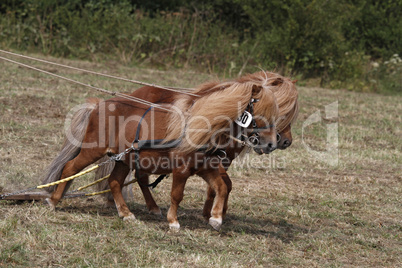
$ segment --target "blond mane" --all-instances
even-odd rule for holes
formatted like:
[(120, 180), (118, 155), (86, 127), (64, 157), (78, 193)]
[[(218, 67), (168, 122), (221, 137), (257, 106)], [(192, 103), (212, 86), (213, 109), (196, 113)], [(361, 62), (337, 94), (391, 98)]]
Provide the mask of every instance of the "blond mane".
[(298, 97), (298, 93), (295, 85), (295, 81), (292, 81), (290, 78), (284, 77), (274, 72), (263, 71), (252, 74), (246, 75), (238, 79), (239, 82), (246, 81), (250, 81), (256, 83), (261, 83), (270, 88), (274, 94), (279, 108), (279, 115), (276, 122), (276, 128), (278, 133), (285, 129), (288, 125), (294, 122), (297, 118), (299, 110)]
[[(240, 83), (245, 83), (249, 82), (269, 89), (274, 93), (279, 109), (279, 115), (276, 122), (276, 128), (278, 133), (285, 129), (285, 128), (296, 120), (299, 112), (298, 96), (298, 92), (295, 85), (295, 81), (292, 81), (290, 78), (284, 77), (277, 73), (266, 71), (262, 71), (255, 73), (246, 75), (235, 80)], [(216, 81), (214, 82), (210, 82), (203, 84), (198, 87), (199, 95), (209, 94), (213, 92), (221, 90), (232, 85), (233, 81), (222, 82)]]
[(296, 119), (298, 111), (297, 92), (293, 82), (288, 78), (283, 77), (278, 74), (269, 72), (260, 72), (247, 75), (235, 80), (222, 82), (209, 82), (201, 85), (193, 92), (201, 97), (181, 96), (173, 103), (174, 108), (177, 112), (172, 112), (169, 120), (167, 134), (164, 141), (167, 141), (182, 138), (182, 142), (178, 150), (184, 152), (191, 152), (203, 146), (206, 146), (211, 149), (227, 141), (227, 135), (230, 124), (242, 114), (246, 109), (251, 99), (254, 98), (259, 100), (254, 106), (254, 114), (260, 116), (273, 123), (276, 122), (277, 131), (279, 132)]

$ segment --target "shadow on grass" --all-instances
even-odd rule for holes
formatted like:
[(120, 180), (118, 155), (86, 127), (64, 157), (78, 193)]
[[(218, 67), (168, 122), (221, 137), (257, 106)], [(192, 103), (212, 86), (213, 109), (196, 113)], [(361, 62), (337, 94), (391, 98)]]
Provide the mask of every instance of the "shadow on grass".
[[(208, 225), (206, 220), (203, 218), (201, 209), (187, 208), (180, 207), (178, 211), (178, 218), (182, 229), (196, 230), (201, 229), (208, 229), (222, 236), (231, 236), (235, 233), (238, 234), (258, 235), (277, 238), (278, 239), (285, 243), (291, 242), (297, 234), (310, 232), (307, 228), (288, 223), (286, 220), (282, 219), (278, 220), (274, 220), (267, 217), (261, 218), (251, 216), (247, 216), (243, 214), (238, 215), (230, 213), (225, 217), (221, 230), (218, 232)], [(168, 224), (166, 219), (167, 209), (162, 208), (162, 217), (150, 214), (145, 206), (136, 204), (131, 204), (130, 208), (138, 219), (146, 223), (163, 224), (168, 228)]]
[[(178, 217), (181, 225), (181, 229), (198, 230), (202, 230), (209, 229), (219, 235), (229, 237), (235, 234), (242, 235), (244, 234), (271, 237), (278, 239), (285, 243), (291, 242), (297, 234), (310, 232), (306, 228), (289, 223), (285, 219), (274, 220), (268, 217), (261, 218), (238, 213), (229, 213), (224, 220), (221, 230), (218, 232), (208, 225), (205, 219), (203, 218), (201, 209), (189, 208), (180, 207), (178, 211)], [(115, 207), (108, 207), (90, 199), (84, 200), (79, 201), (63, 205), (56, 207), (56, 211), (71, 213), (77, 213), (97, 215), (104, 217), (118, 217), (117, 211)], [(160, 229), (169, 228), (166, 218), (167, 208), (161, 208), (162, 212), (162, 216), (148, 213), (147, 206), (130, 202), (129, 207), (139, 221), (159, 226)], [(9, 201), (5, 203), (9, 205), (26, 203), (28, 201)]]

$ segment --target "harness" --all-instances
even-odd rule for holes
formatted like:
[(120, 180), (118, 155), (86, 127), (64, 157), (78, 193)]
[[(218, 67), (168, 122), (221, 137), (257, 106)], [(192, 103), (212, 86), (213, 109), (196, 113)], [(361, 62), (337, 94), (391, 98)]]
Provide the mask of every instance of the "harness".
[[(139, 121), (136, 132), (134, 141), (132, 143), (131, 147), (126, 150), (115, 158), (116, 161), (121, 161), (122, 157), (126, 154), (133, 152), (134, 156), (134, 168), (139, 179), (140, 163), (140, 151), (146, 149), (171, 149), (177, 147), (181, 143), (181, 139), (174, 140), (163, 143), (164, 139), (148, 140), (139, 140), (139, 137), (141, 129), (141, 124), (144, 118), (153, 107), (151, 105), (144, 113)], [(243, 145), (247, 145), (251, 147), (254, 147), (258, 145), (260, 141), (259, 136), (259, 131), (270, 128), (275, 127), (273, 124), (261, 127), (258, 127), (254, 117), (254, 104), (260, 100), (252, 98), (245, 111), (235, 122), (243, 129), (240, 132), (240, 140)], [(208, 155), (214, 155), (223, 160), (227, 157), (226, 150), (219, 148), (215, 148), (205, 151), (205, 147), (198, 150), (203, 151)], [(148, 187), (155, 188), (162, 180), (168, 176), (168, 174), (161, 174), (152, 184), (142, 185)], [(250, 135), (245, 135), (244, 132), (251, 123), (253, 130)], [(138, 181), (139, 185), (140, 181)]]
[[(245, 135), (241, 131), (240, 136), (240, 140), (247, 143), (252, 147), (256, 146), (260, 143), (260, 139), (259, 132), (266, 129), (275, 127), (275, 125), (273, 124), (267, 125), (262, 127), (258, 127), (256, 121), (254, 117), (254, 103), (256, 103), (260, 100), (252, 98), (246, 109), (246, 111), (239, 117), (243, 119), (246, 112), (247, 110), (249, 115), (251, 115), (251, 123), (253, 130), (249, 136)], [(245, 130), (248, 126), (248, 125), (242, 128)], [(278, 134), (277, 135), (278, 138), (278, 135), (280, 140), (280, 135)]]
[[(140, 141), (139, 138), (141, 128), (141, 124), (143, 119), (146, 115), (153, 107), (151, 105), (145, 112), (142, 116), (138, 124), (135, 137), (131, 147), (134, 154), (134, 165), (135, 171), (139, 179), (139, 175), (140, 167), (140, 162), (139, 158), (141, 149), (170, 149), (176, 147), (180, 142), (180, 140), (175, 140), (162, 144), (163, 139), (151, 140), (144, 140)], [(153, 183), (142, 186), (152, 187), (151, 189), (155, 188), (162, 180), (168, 176), (168, 174), (161, 174)], [(138, 179), (138, 183), (140, 184), (140, 182)]]

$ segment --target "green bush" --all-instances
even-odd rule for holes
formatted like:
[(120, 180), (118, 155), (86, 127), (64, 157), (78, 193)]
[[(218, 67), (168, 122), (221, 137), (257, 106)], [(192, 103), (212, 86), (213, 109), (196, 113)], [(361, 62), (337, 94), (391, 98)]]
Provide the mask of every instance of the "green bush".
[(394, 92), (398, 93), (402, 93), (402, 60), (398, 54), (393, 54), (389, 60), (380, 63), (372, 64), (370, 72), (367, 72), (367, 80), (372, 84), (372, 88), (378, 92), (382, 91), (388, 93), (392, 93)]
[[(395, 77), (401, 74), (400, 68), (393, 73), (386, 70), (385, 61), (395, 54), (401, 55), (402, 21), (399, 16), (402, 12), (402, 0), (390, 1), (358, 0), (354, 1), (298, 0), (281, 1), (245, 0), (208, 0), (193, 2), (178, 0), (171, 1), (163, 0), (148, 1), (144, 0), (73, 0), (69, 1), (55, 0), (5, 0), (0, 3), (0, 47), (24, 51), (36, 51), (57, 56), (93, 59), (116, 59), (127, 64), (150, 64), (164, 68), (189, 66), (234, 77), (245, 72), (254, 72), (257, 68), (274, 69), (286, 75), (296, 75), (305, 78), (321, 78), (321, 86), (344, 87), (356, 90), (372, 90), (380, 92), (398, 92), (400, 85)], [(380, 68), (372, 69), (372, 62), (380, 63)]]

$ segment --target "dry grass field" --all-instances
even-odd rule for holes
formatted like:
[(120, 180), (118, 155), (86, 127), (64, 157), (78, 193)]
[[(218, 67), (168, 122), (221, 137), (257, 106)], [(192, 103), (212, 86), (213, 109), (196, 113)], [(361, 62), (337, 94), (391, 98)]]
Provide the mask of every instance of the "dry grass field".
[[(0, 266), (9, 267), (196, 267), (288, 267), (292, 266), (319, 267), (402, 267), (402, 182), (402, 153), (402, 97), (313, 88), (299, 87), (301, 109), (298, 122), (293, 126), (294, 141), (291, 147), (284, 151), (278, 150), (267, 156), (248, 155), (243, 162), (237, 162), (229, 170), (233, 183), (233, 190), (230, 197), (228, 214), (220, 232), (213, 231), (202, 219), (202, 208), (207, 187), (200, 177), (190, 177), (179, 212), (181, 231), (170, 232), (165, 216), (170, 202), (169, 192), (171, 179), (166, 179), (154, 190), (154, 195), (164, 214), (163, 218), (148, 214), (145, 204), (137, 185), (133, 186), (129, 206), (138, 219), (134, 222), (122, 222), (115, 209), (106, 207), (102, 197), (66, 199), (53, 211), (40, 202), (0, 201)], [(10, 64), (0, 60), (0, 192), (11, 192), (40, 184), (40, 175), (62, 146), (64, 122), (67, 112), (90, 97), (109, 98), (92, 90)], [(163, 85), (192, 86), (214, 78), (210, 75), (175, 70), (163, 71), (125, 67), (112, 62), (102, 64), (79, 61), (50, 59), (65, 64)], [(129, 92), (135, 89), (135, 85), (44, 65), (45, 70), (111, 90)], [(73, 189), (93, 180), (89, 175), (74, 182)], [(328, 117), (326, 107), (337, 107), (337, 112)], [(326, 139), (334, 133), (337, 139)]]

